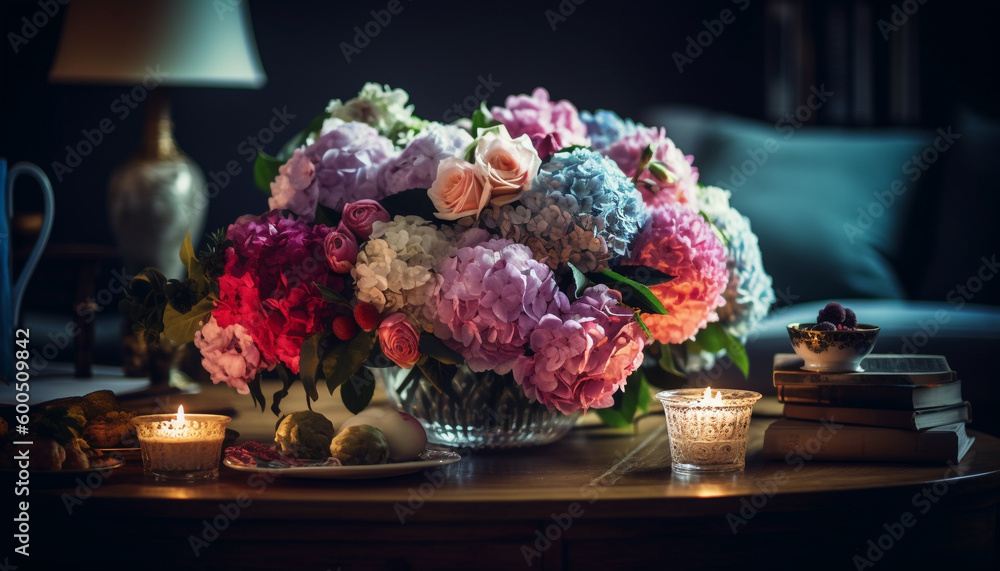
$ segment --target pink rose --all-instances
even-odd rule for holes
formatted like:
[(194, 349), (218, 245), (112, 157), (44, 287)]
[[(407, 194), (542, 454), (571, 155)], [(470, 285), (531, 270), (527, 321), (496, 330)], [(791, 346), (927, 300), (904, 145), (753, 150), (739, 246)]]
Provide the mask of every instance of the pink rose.
[(516, 139), (511, 138), (506, 128), (502, 125), (483, 132), (478, 140), (474, 155), (476, 171), (490, 191), (490, 203), (499, 206), (517, 200), (521, 193), (528, 188), (538, 171), (541, 161), (528, 136), (522, 135)]
[(405, 314), (397, 312), (386, 317), (379, 326), (378, 336), (382, 351), (386, 356), (400, 367), (408, 369), (412, 368), (420, 358), (418, 333), (406, 318)]
[(450, 157), (441, 161), (438, 168), (436, 180), (428, 191), (428, 195), (437, 210), (434, 216), (446, 220), (454, 220), (471, 215), (478, 215), (486, 205), (489, 199), (489, 193), (482, 180), (477, 176), (475, 166), (459, 158)]
[(324, 240), (324, 252), (330, 268), (336, 273), (347, 274), (352, 270), (356, 262), (359, 249), (357, 241), (353, 233), (342, 222), (337, 228), (329, 233)]
[(360, 241), (367, 240), (371, 234), (373, 223), (377, 221), (387, 222), (391, 219), (390, 215), (377, 201), (369, 199), (363, 199), (344, 205), (342, 223), (355, 234)]

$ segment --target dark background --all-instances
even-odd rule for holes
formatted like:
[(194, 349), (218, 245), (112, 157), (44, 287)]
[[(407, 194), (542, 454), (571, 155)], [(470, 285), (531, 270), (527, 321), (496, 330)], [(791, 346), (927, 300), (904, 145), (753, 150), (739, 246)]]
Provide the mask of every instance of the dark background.
[[(996, 118), (1000, 69), (1000, 43), (996, 29), (998, 10), (993, 4), (937, 0), (812, 2), (761, 0), (711, 0), (704, 2), (623, 2), (610, 0), (511, 2), (440, 2), (401, 0), (403, 10), (348, 62), (341, 48), (388, 2), (257, 2), (248, 4), (267, 83), (262, 89), (171, 88), (177, 144), (209, 174), (223, 172), (228, 161), (237, 160), (242, 170), (210, 203), (206, 231), (228, 224), (241, 214), (266, 210), (266, 197), (253, 186), (251, 164), (240, 146), (266, 126), (275, 109), (287, 109), (296, 119), (264, 149), (274, 154), (286, 137), (303, 128), (333, 98), (350, 99), (367, 80), (407, 89), (419, 117), (441, 121), (449, 109), (473, 94), (481, 75), (501, 84), (487, 104), (500, 106), (507, 95), (527, 92), (544, 85), (555, 99), (569, 99), (580, 109), (608, 108), (641, 120), (652, 106), (681, 103), (772, 122), (780, 113), (767, 86), (783, 77), (774, 62), (796, 56), (803, 84), (814, 81), (842, 93), (858, 88), (849, 70), (861, 60), (871, 67), (870, 79), (863, 82), (873, 95), (873, 106), (866, 114), (828, 106), (814, 115), (813, 123), (871, 127), (908, 125), (931, 128), (946, 124), (961, 105)], [(41, 10), (37, 0), (3, 1), (2, 118), (0, 153), (10, 163), (25, 160), (42, 166), (54, 183), (57, 207), (52, 243), (114, 244), (106, 216), (105, 193), (111, 171), (138, 148), (143, 108), (120, 120), (110, 107), (130, 87), (51, 84), (46, 80), (56, 49), (65, 8), (14, 53), (8, 34), (21, 32), (22, 20)], [(920, 104), (901, 120), (894, 115), (890, 88), (899, 60), (890, 58), (890, 44), (875, 24), (902, 8), (917, 9), (903, 26), (909, 40), (906, 56)], [(52, 162), (66, 162), (66, 146), (80, 142), (82, 129), (91, 129), (108, 116), (116, 127), (81, 165), (58, 180)], [(705, 30), (704, 20), (718, 19), (723, 8), (733, 10), (736, 19), (680, 74), (670, 55), (686, 50), (687, 38)], [(791, 46), (775, 34), (774, 17), (790, 10), (800, 15), (792, 26), (807, 42)], [(29, 211), (38, 205), (23, 191), (15, 204), (19, 211)], [(549, 18), (561, 10), (569, 15), (553, 24)]]

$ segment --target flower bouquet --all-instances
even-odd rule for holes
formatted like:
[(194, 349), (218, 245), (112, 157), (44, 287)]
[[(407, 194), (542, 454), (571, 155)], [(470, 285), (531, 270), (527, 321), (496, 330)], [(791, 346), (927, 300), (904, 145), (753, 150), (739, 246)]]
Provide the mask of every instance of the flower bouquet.
[(357, 413), (369, 403), (376, 383), (371, 370), (391, 365), (418, 372), (441, 391), (447, 391), (448, 368), (462, 364), (475, 372), (510, 376), (524, 396), (564, 415), (595, 408), (607, 423), (626, 426), (649, 403), (649, 382), (661, 385), (683, 369), (706, 365), (725, 351), (745, 375), (748, 362), (741, 343), (774, 301), (770, 277), (764, 272), (759, 247), (746, 219), (730, 207), (726, 190), (697, 185), (698, 171), (661, 129), (624, 120), (611, 111), (579, 112), (569, 101), (551, 101), (545, 89), (508, 97), (504, 106), (481, 109), (450, 126), (417, 118), (403, 90), (367, 83), (356, 99), (336, 101), (274, 157), (260, 154), (255, 165), (255, 182), (269, 193), (267, 213), (243, 216), (211, 237), (204, 249), (196, 254), (189, 238), (179, 253), (189, 273), (186, 280), (168, 280), (154, 268), (143, 271), (132, 282), (123, 309), (149, 342), (163, 336), (180, 345), (193, 340), (214, 383), (225, 383), (265, 407), (260, 381), (264, 371), (276, 372), (284, 386), (271, 399), (275, 414), (293, 382), (301, 382), (308, 399), (316, 400), (321, 381), (331, 393), (339, 387), (346, 407)]

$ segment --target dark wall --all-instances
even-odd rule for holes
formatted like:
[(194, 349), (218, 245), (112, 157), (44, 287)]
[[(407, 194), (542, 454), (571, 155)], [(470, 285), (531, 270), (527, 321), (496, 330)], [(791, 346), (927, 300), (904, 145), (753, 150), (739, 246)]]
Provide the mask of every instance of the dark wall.
[[(250, 11), (268, 84), (260, 90), (174, 88), (173, 93), (175, 132), (179, 144), (208, 174), (224, 172), (227, 162), (237, 160), (241, 170), (209, 204), (208, 229), (226, 225), (240, 214), (265, 210), (265, 197), (253, 186), (248, 142), (267, 126), (276, 108), (295, 116), (285, 131), (263, 148), (274, 153), (287, 135), (299, 130), (333, 98), (350, 99), (366, 80), (408, 89), (419, 116), (438, 120), (473, 94), (482, 77), (499, 83), (487, 103), (502, 104), (504, 96), (546, 86), (555, 98), (569, 98), (581, 109), (610, 108), (631, 117), (656, 104), (692, 104), (759, 119), (765, 111), (766, 0), (712, 0), (705, 2), (625, 2), (610, 0), (556, 0), (500, 2), (439, 2), (400, 0), (403, 9), (359, 52), (346, 59), (342, 44), (355, 42), (356, 30), (373, 19), (371, 10), (384, 10), (389, 0), (365, 2), (251, 2)], [(53, 242), (113, 243), (105, 211), (105, 191), (111, 170), (137, 149), (143, 117), (141, 104), (124, 117), (112, 107), (128, 87), (54, 85), (46, 82), (62, 24), (62, 9), (14, 51), (9, 33), (22, 33), (23, 18), (32, 18), (48, 0), (6, 0), (2, 3), (3, 77), (0, 154), (10, 161), (27, 160), (39, 164), (53, 180), (58, 207)], [(922, 98), (927, 124), (934, 124), (961, 102), (970, 102), (991, 114), (997, 110), (998, 35), (992, 30), (996, 10), (971, 3), (909, 0), (919, 11)], [(734, 20), (680, 73), (671, 55), (685, 50), (688, 40), (701, 32), (727, 8)], [(73, 171), (55, 175), (53, 163), (67, 163), (67, 145), (76, 146), (103, 118), (111, 118), (114, 128)], [(873, 1), (873, 14), (887, 19), (903, 2)], [(19, 208), (31, 208), (31, 200), (19, 200)]]

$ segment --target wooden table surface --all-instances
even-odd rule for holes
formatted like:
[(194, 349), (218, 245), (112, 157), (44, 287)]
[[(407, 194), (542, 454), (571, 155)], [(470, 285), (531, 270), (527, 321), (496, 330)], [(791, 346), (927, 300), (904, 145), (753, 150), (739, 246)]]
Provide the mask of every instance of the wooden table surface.
[[(501, 451), (462, 451), (463, 461), (405, 476), (365, 481), (274, 479), (221, 467), (218, 481), (186, 485), (158, 483), (143, 475), (140, 464), (125, 465), (104, 478), (41, 482), (32, 492), (32, 522), (38, 521), (32, 549), (51, 564), (66, 563), (74, 549), (110, 541), (124, 561), (142, 561), (142, 568), (265, 568), (292, 562), (300, 569), (446, 569), (729, 568), (867, 568), (925, 568), (932, 560), (993, 569), (997, 562), (997, 507), (1000, 502), (1000, 439), (980, 434), (968, 455), (957, 466), (766, 461), (760, 456), (763, 431), (772, 420), (765, 404), (753, 419), (746, 471), (738, 474), (686, 477), (671, 473), (663, 414), (642, 418), (630, 435), (582, 426), (558, 443), (542, 447)], [(235, 406), (233, 426), (246, 439), (266, 440), (273, 432), (274, 415), (250, 411), (249, 399), (208, 386), (201, 395), (174, 395), (155, 400), (158, 409), (217, 410)], [(323, 394), (317, 408), (337, 423), (348, 415), (333, 398)]]

